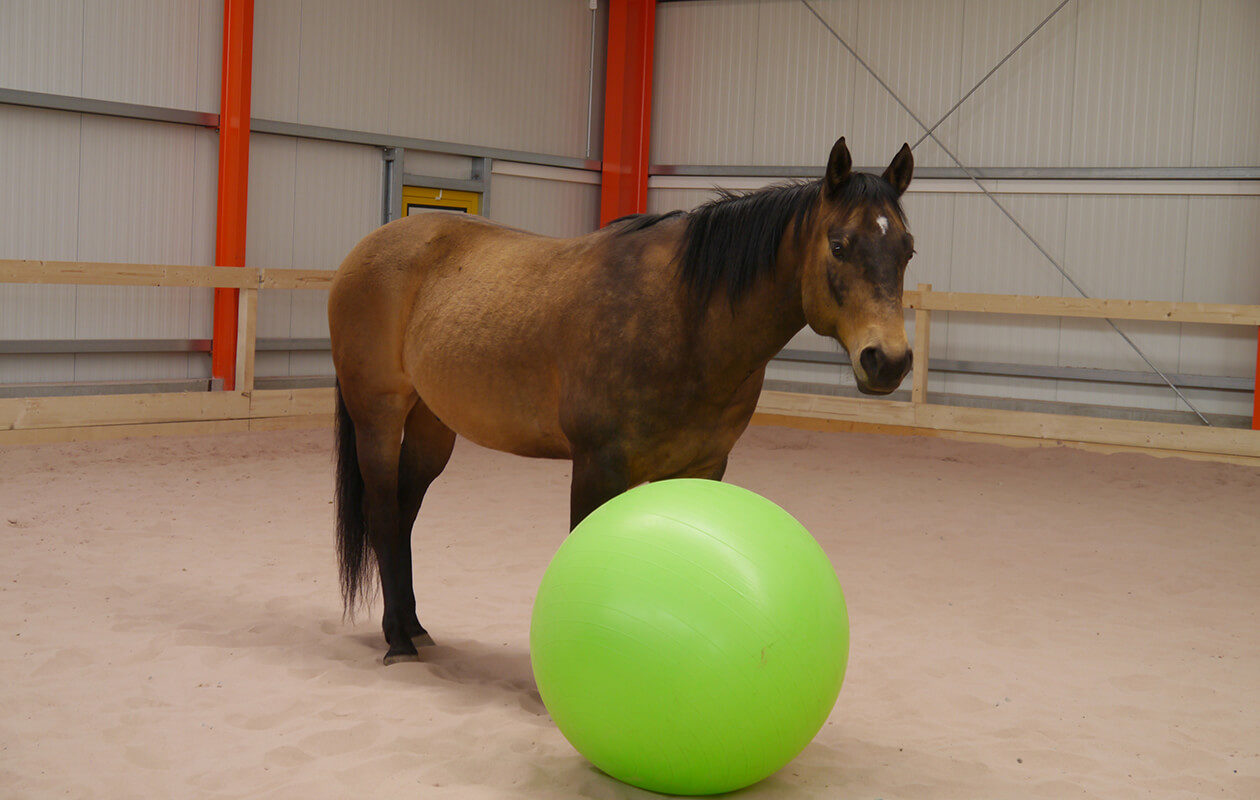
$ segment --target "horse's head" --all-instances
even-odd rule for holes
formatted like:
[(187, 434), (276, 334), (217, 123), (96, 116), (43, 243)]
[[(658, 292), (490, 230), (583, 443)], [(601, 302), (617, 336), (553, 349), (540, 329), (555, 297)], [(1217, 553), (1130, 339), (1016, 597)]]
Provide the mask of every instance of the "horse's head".
[(804, 312), (809, 325), (817, 333), (837, 339), (848, 351), (859, 390), (869, 394), (888, 394), (897, 388), (910, 368), (912, 357), (904, 327), (902, 296), (905, 268), (914, 251), (899, 198), (911, 181), (914, 160), (908, 145), (903, 145), (881, 177), (851, 171), (852, 159), (842, 136), (833, 146), (822, 185), (817, 211), (809, 227), (801, 273)]

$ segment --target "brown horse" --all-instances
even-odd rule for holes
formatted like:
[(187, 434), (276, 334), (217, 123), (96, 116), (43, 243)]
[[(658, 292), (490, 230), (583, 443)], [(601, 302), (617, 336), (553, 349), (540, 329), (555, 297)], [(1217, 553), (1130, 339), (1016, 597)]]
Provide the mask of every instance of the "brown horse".
[(901, 303), (904, 272), (914, 248), (899, 201), (912, 176), (910, 147), (903, 146), (881, 177), (853, 172), (843, 137), (833, 146), (823, 179), (721, 197), (691, 212), (625, 217), (589, 235), (565, 240), (539, 236), (460, 214), (437, 212), (403, 218), (372, 232), (350, 252), (334, 279), (329, 302), (332, 349), (338, 383), (338, 544), (343, 598), (348, 611), (369, 591), (373, 560), (378, 568), (384, 603), (385, 664), (418, 658), (416, 644), (432, 644), (415, 613), (409, 537), (426, 491), (448, 462), (457, 433), (481, 445), (525, 456), (572, 459), (571, 525), (620, 492), (646, 481), (683, 477), (722, 478), (730, 451), (754, 412), (768, 361), (806, 324), (848, 349), (859, 389), (876, 395), (894, 391), (911, 366)]

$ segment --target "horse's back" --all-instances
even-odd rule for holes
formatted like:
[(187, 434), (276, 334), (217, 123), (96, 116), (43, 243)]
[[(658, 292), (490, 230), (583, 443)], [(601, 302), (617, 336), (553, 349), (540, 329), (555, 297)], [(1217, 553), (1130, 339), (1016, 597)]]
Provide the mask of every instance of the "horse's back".
[(334, 280), (329, 305), (334, 359), (340, 379), (375, 383), (381, 392), (415, 392), (441, 420), (465, 437), (489, 447), (530, 455), (564, 457), (570, 453), (559, 423), (559, 339), (570, 333), (574, 287), (582, 284), (581, 272), (590, 268), (582, 240), (564, 240), (530, 234), (479, 218), (449, 212), (408, 217), (377, 229), (350, 252)]

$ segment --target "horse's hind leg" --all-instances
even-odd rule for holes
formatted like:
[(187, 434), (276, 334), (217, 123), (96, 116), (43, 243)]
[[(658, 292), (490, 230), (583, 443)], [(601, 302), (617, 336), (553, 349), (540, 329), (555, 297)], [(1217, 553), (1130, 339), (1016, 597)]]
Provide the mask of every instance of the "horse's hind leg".
[(383, 631), (389, 647), (385, 660), (387, 664), (400, 660), (416, 660), (418, 656), (407, 629), (407, 614), (414, 618), (414, 600), (409, 611), (405, 600), (411, 594), (410, 577), (402, 583), (400, 563), (410, 564), (410, 555), (399, 534), (401, 526), (400, 491), (400, 457), (405, 421), (417, 399), (414, 393), (389, 392), (362, 394), (348, 392), (343, 384), (343, 395), (354, 424), (356, 453), (363, 482), (363, 508), (367, 538), (378, 567), (384, 604)]
[(393, 606), (406, 633), (417, 646), (432, 645), (433, 641), (420, 623), (416, 614), (412, 567), (411, 538), (413, 526), (428, 488), (449, 462), (455, 439), (455, 433), (439, 420), (422, 401), (417, 401), (406, 418), (399, 462), (399, 545), (396, 559), (389, 564), (395, 573), (390, 582), (393, 586), (405, 588)]

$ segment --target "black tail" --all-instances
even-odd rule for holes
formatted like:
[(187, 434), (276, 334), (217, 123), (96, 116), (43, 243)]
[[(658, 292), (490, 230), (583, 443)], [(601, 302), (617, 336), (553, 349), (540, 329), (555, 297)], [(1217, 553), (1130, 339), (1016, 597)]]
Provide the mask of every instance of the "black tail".
[(338, 557), (340, 580), (344, 612), (352, 617), (358, 604), (369, 599), (374, 560), (374, 554), (370, 546), (364, 512), (364, 484), (358, 461), (354, 424), (346, 407), (338, 384), (336, 388), (336, 484), (335, 495)]

